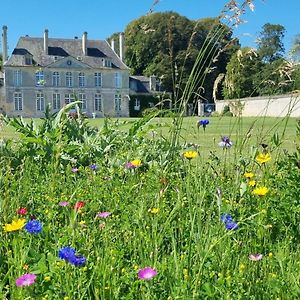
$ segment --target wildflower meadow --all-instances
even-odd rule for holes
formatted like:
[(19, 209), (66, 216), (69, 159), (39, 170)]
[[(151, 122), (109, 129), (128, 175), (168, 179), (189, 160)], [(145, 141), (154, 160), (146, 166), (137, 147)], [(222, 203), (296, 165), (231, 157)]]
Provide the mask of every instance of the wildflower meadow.
[(1, 172), (0, 176), (1, 202), (0, 292), (2, 299), (210, 299), (296, 299), (300, 296), (299, 288), (300, 254), (297, 245), (299, 241), (299, 122), (295, 150), (288, 150), (272, 136), (258, 144), (256, 139), (240, 142), (236, 133), (234, 141), (228, 132), (214, 137), (210, 151), (202, 151), (218, 118), (194, 121), (194, 129), (198, 137), (198, 144), (187, 141), (172, 143), (171, 135), (153, 134), (153, 130), (160, 132), (159, 122), (153, 123), (156, 112), (137, 120), (121, 131), (118, 121), (106, 119), (102, 127), (91, 126), (85, 118), (68, 118), (65, 113), (49, 114), (37, 124), (16, 118), (4, 120), (20, 133), (19, 140), (6, 140), (1, 143)]

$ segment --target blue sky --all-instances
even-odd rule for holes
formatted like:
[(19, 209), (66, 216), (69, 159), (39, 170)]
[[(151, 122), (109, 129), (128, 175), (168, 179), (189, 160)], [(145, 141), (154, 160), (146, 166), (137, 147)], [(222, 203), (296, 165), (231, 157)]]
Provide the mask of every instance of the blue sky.
[[(46, 0), (42, 1), (34, 0), (16, 0), (12, 1), (6, 0), (1, 3), (1, 25), (8, 25), (8, 36), (9, 54), (13, 50), (19, 37), (27, 34), (33, 37), (42, 37), (45, 28), (49, 29), (49, 37), (73, 38), (75, 36), (81, 37), (84, 31), (88, 31), (88, 38), (95, 39), (104, 39), (116, 32), (123, 31), (129, 22), (147, 13), (152, 6), (154, 0), (93, 0), (86, 1), (68, 0)], [(242, 46), (250, 46), (255, 47), (255, 41), (257, 36), (261, 29), (262, 25), (268, 22), (285, 26), (287, 31), (284, 41), (286, 49), (290, 48), (294, 35), (300, 32), (300, 0), (255, 0), (254, 2), (256, 7), (253, 13), (249, 9), (243, 18), (248, 22), (235, 29), (234, 34), (240, 39)], [(196, 19), (218, 15), (226, 2), (226, 0), (160, 0), (159, 4), (155, 6), (155, 11), (168, 11), (172, 10), (191, 19)]]

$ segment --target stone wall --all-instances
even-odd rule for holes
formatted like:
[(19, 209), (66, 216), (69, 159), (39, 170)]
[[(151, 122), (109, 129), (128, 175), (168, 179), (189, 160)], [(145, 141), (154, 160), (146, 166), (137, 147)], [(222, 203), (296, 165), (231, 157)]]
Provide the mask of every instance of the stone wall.
[[(216, 111), (221, 113), (226, 105), (232, 106), (239, 101), (240, 101), (243, 107), (241, 116), (262, 116), (279, 117), (283, 117), (289, 114), (292, 117), (300, 117), (300, 93), (297, 94), (269, 96), (248, 98), (227, 100), (216, 101)], [(234, 111), (231, 109), (232, 113)]]

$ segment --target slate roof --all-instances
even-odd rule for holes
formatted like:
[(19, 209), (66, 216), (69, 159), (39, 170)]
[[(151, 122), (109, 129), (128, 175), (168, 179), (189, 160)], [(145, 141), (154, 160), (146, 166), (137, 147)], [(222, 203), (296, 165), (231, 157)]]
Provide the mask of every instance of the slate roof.
[(23, 56), (31, 54), (36, 65), (44, 67), (49, 65), (63, 57), (70, 56), (75, 58), (80, 57), (80, 61), (88, 65), (93, 68), (103, 68), (103, 58), (110, 58), (113, 68), (124, 69), (129, 69), (120, 59), (110, 46), (106, 40), (91, 40), (87, 39), (87, 56), (84, 56), (82, 50), (82, 39), (64, 39), (48, 38), (48, 55), (45, 54), (43, 48), (44, 42), (44, 38), (36, 38), (25, 36), (27, 37), (21, 37), (18, 42), (16, 47), (8, 60), (5, 64), (5, 66), (24, 66), (24, 61)]
[(129, 78), (131, 84), (129, 85), (132, 90), (137, 93), (151, 93), (150, 88), (150, 78), (145, 76), (132, 76), (132, 74)]

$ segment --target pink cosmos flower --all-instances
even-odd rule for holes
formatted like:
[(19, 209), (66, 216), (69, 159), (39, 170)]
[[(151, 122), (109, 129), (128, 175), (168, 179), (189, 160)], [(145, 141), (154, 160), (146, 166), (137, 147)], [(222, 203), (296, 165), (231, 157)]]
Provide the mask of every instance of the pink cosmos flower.
[(95, 215), (98, 217), (102, 218), (106, 218), (111, 215), (111, 212), (99, 212)]
[(25, 274), (20, 277), (16, 279), (16, 286), (18, 286), (19, 287), (32, 285), (35, 281), (37, 276), (34, 274)]
[(142, 280), (150, 280), (157, 275), (157, 271), (154, 269), (150, 267), (145, 267), (147, 268), (140, 269), (138, 272), (138, 278)]
[(26, 213), (28, 212), (27, 208), (23, 207), (22, 207), (17, 210), (17, 214), (22, 215), (28, 214)]
[(253, 261), (258, 261), (262, 259), (263, 257), (263, 255), (261, 254), (250, 254), (249, 257), (250, 260)]
[(58, 204), (63, 207), (68, 206), (69, 202), (66, 201), (62, 201)]

